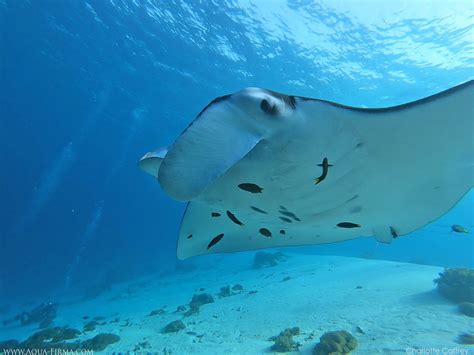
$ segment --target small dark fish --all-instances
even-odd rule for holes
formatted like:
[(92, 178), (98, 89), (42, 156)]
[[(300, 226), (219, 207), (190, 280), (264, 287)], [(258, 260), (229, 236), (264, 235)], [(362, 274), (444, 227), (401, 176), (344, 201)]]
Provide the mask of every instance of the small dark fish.
[(190, 239), (194, 236), (191, 234), (187, 236), (187, 239)]
[(228, 211), (226, 211), (227, 215), (231, 221), (238, 225), (243, 226), (243, 223), (235, 217), (235, 216), (232, 212)]
[(280, 230), (280, 234), (285, 235), (286, 234), (285, 230), (281, 229), (283, 230)]
[(463, 233), (468, 234), (469, 232), (466, 228), (460, 225), (452, 225), (451, 228), (453, 232), (459, 233)]
[(254, 206), (250, 206), (251, 209), (257, 212), (264, 214), (268, 214), (267, 212), (258, 208)]
[[(356, 331), (361, 334), (366, 334), (365, 332), (360, 326), (356, 326)], [(360, 288), (362, 288), (361, 286)]]
[(340, 222), (342, 223), (338, 223), (337, 226), (343, 228), (358, 228), (362, 226), (359, 224), (357, 224), (349, 222)]
[(224, 234), (222, 233), (218, 235), (212, 239), (209, 243), (207, 247), (207, 249), (209, 249), (219, 242), (221, 241), (221, 240), (224, 236)]
[(241, 189), (247, 191), (251, 193), (261, 193), (263, 190), (264, 189), (255, 184), (251, 183), (242, 183), (237, 186)]
[(211, 215), (213, 217), (217, 217), (221, 216), (221, 214), (216, 212), (212, 212)]
[(314, 184), (318, 184), (323, 181), (326, 177), (328, 172), (328, 168), (333, 166), (328, 163), (328, 159), (325, 157), (323, 160), (322, 164), (318, 164), (318, 166), (322, 167), (323, 169), (322, 175), (319, 177), (314, 179)]
[(260, 234), (261, 234), (266, 237), (271, 237), (272, 235), (271, 231), (265, 228), (262, 228), (259, 230)]

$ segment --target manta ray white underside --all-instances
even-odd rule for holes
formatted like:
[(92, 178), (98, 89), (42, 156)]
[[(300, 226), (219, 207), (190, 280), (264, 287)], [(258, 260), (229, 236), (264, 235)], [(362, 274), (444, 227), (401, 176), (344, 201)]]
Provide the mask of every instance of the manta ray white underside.
[(376, 109), (355, 108), (321, 100), (286, 95), (258, 88), (248, 88), (236, 93), (215, 99), (206, 107), (170, 147), (146, 154), (139, 162), (140, 167), (158, 179), (165, 192), (175, 199), (188, 202), (180, 230), (177, 253), (179, 258), (184, 259), (195, 255), (238, 251), (281, 246), (332, 243), (360, 237), (373, 236), (382, 242), (413, 232), (447, 212), (472, 188), (474, 179), (474, 80), (429, 97), (399, 106)]

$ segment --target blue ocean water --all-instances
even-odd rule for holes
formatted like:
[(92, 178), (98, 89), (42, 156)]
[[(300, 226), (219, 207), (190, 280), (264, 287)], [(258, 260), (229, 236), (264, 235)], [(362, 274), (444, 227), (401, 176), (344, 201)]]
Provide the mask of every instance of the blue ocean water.
[[(176, 258), (176, 240), (184, 205), (167, 197), (156, 182), (137, 168), (137, 160), (146, 152), (171, 143), (206, 104), (216, 97), (250, 86), (262, 87), (284, 93), (325, 99), (355, 106), (382, 107), (405, 103), (433, 94), (474, 78), (474, 7), (471, 1), (393, 1), (389, 2), (357, 1), (348, 2), (291, 0), (227, 1), (138, 1), (134, 0), (52, 1), (0, 0), (0, 132), (1, 200), (0, 227), (0, 306), (23, 306), (60, 298), (72, 290), (93, 295), (116, 283), (180, 265)], [(443, 266), (474, 266), (474, 235), (451, 233), (450, 225), (459, 224), (471, 230), (474, 226), (474, 198), (471, 192), (447, 215), (423, 229), (386, 246), (367, 239), (329, 245), (290, 249), (296, 253), (359, 256)]]

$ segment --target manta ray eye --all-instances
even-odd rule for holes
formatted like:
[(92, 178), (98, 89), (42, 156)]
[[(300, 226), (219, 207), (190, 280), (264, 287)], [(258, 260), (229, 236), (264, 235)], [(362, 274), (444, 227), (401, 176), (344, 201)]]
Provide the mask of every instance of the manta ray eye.
[(278, 112), (278, 107), (277, 109), (276, 105), (272, 105), (268, 100), (264, 99), (262, 100), (261, 101), (260, 108), (266, 113), (272, 115), (276, 115)]

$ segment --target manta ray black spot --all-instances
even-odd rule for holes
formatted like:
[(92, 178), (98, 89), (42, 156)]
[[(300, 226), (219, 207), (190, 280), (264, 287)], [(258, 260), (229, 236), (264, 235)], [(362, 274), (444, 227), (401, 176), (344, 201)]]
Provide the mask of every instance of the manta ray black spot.
[(266, 237), (272, 237), (272, 235), (271, 231), (265, 228), (262, 228), (259, 230), (260, 234), (261, 234)]
[(280, 217), (282, 216), (278, 217), (283, 221), (288, 223), (292, 223), (292, 220), (291, 219), (286, 217)]
[(187, 239), (190, 239), (194, 236), (191, 234), (187, 236)]
[[(279, 210), (279, 213), (287, 217), (289, 217), (293, 218), (293, 220), (297, 221), (301, 221), (300, 218), (297, 217), (293, 212), (286, 210)], [(282, 218), (281, 216), (280, 218)]]
[(264, 190), (261, 187), (255, 184), (251, 183), (242, 183), (238, 185), (239, 188), (245, 191), (247, 191), (251, 193), (260, 193)]
[(221, 241), (221, 240), (224, 236), (224, 234), (222, 233), (218, 235), (212, 239), (209, 243), (207, 247), (207, 249), (209, 249), (215, 245), (219, 242)]
[(317, 165), (323, 168), (323, 171), (320, 177), (314, 179), (314, 184), (318, 184), (323, 181), (326, 177), (328, 172), (329, 167), (330, 167), (334, 166), (328, 163), (328, 159), (325, 157), (323, 160), (322, 164), (319, 164)]
[(217, 217), (221, 216), (221, 214), (216, 212), (212, 212), (211, 215), (213, 217)]
[(257, 212), (264, 214), (268, 214), (267, 212), (260, 209), (254, 206), (250, 206), (251, 209)]
[(235, 215), (231, 212), (230, 211), (226, 211), (227, 215), (231, 221), (238, 225), (243, 226), (243, 223), (235, 217)]
[(286, 231), (282, 229), (281, 231), (280, 229), (280, 234), (285, 235), (286, 233)]
[(396, 230), (393, 226), (390, 226), (390, 231), (393, 238), (397, 238), (399, 236), (397, 231)]
[(340, 222), (342, 223), (338, 223), (337, 226), (343, 228), (357, 228), (361, 227), (361, 225), (349, 222)]
[(289, 211), (285, 210), (281, 210), (278, 212), (285, 216), (295, 218), (296, 216), (295, 214)]

